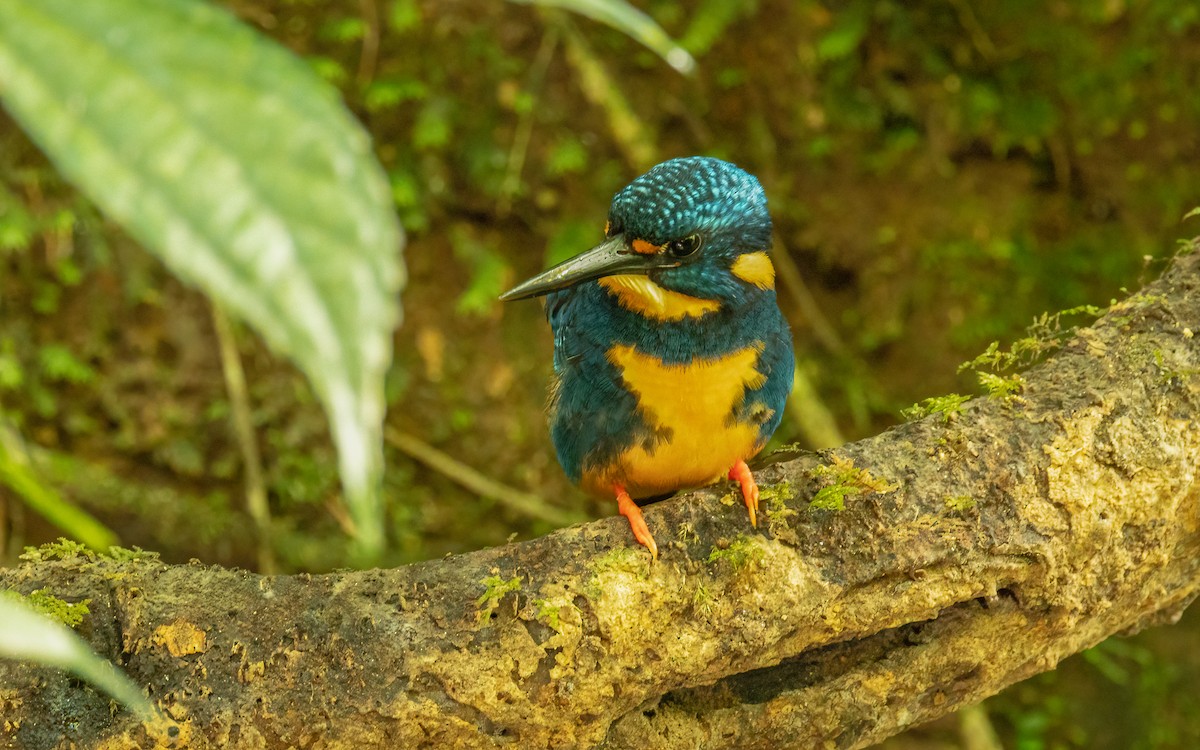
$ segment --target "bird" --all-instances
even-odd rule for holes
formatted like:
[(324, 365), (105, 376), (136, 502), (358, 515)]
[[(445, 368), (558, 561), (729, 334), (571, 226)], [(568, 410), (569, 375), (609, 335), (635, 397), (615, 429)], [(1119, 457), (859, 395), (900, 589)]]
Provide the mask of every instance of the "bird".
[(614, 195), (599, 244), (521, 283), (500, 296), (505, 301), (546, 296), (546, 316), (552, 330), (554, 370), (546, 403), (550, 432), (559, 462), (569, 479), (592, 496), (615, 499), (634, 536), (657, 559), (659, 549), (637, 502), (729, 478), (738, 483), (752, 526), (757, 526), (759, 488), (746, 462), (761, 452), (780, 423), (795, 371), (791, 332), (776, 299), (774, 266), (769, 255), (773, 227), (760, 180), (730, 162), (703, 155), (669, 159), (648, 170)]

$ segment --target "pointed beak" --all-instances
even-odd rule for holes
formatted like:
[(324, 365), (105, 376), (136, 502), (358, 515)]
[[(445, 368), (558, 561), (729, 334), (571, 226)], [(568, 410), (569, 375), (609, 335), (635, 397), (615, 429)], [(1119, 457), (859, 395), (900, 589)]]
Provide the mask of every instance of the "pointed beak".
[(580, 283), (611, 275), (627, 273), (646, 274), (656, 269), (680, 266), (680, 261), (658, 253), (650, 254), (636, 252), (630, 248), (623, 234), (617, 234), (587, 251), (567, 260), (520, 284), (501, 295), (501, 301), (519, 300), (542, 295)]

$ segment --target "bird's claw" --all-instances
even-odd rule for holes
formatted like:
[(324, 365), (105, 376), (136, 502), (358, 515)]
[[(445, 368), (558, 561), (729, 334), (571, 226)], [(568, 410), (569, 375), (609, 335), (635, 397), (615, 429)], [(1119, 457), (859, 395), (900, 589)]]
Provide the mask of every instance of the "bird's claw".
[(622, 485), (616, 483), (613, 488), (616, 494), (619, 513), (627, 519), (636, 540), (651, 552), (653, 560), (657, 561), (658, 553), (657, 546), (654, 539), (645, 522), (643, 514), (640, 508), (632, 499)]
[(739, 460), (729, 471), (728, 478), (738, 482), (740, 486), (744, 502), (748, 510), (751, 525), (757, 528), (757, 512), (759, 505), (760, 492), (755, 480), (748, 466), (744, 460)]

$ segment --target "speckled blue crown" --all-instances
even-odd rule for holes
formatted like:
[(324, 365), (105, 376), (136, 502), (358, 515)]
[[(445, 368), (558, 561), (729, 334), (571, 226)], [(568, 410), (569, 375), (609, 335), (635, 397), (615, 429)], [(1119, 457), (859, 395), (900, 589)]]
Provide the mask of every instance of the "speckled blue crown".
[(743, 240), (763, 246), (769, 242), (771, 223), (762, 186), (756, 178), (733, 164), (715, 158), (697, 156), (669, 160), (661, 163), (633, 181), (614, 196), (608, 218), (615, 227), (633, 237), (644, 239), (658, 244), (699, 231), (719, 233), (723, 230), (736, 230)]

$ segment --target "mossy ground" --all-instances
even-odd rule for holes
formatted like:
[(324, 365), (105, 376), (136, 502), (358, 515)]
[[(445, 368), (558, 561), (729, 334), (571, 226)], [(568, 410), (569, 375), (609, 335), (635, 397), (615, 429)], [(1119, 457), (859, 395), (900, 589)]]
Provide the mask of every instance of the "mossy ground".
[(73, 628), (81, 624), (86, 616), (90, 613), (89, 606), (91, 599), (86, 599), (75, 602), (68, 602), (54, 595), (45, 589), (36, 589), (24, 596), (12, 591), (0, 591), (0, 596), (13, 596), (21, 599), (34, 610), (54, 620)]

